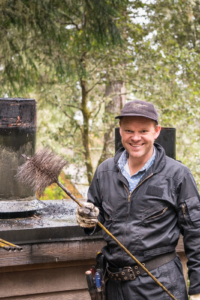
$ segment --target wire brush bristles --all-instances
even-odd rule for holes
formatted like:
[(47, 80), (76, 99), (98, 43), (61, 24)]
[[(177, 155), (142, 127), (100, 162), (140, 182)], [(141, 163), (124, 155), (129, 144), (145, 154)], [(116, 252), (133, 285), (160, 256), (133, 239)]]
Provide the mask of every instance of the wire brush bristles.
[(24, 164), (19, 167), (17, 173), (16, 178), (20, 181), (31, 187), (34, 191), (38, 191), (40, 195), (44, 190), (47, 186), (58, 181), (58, 177), (60, 173), (63, 168), (67, 163), (64, 159), (54, 152), (47, 148), (45, 148), (40, 151), (36, 153), (33, 157), (29, 158), (23, 155), (28, 160)]

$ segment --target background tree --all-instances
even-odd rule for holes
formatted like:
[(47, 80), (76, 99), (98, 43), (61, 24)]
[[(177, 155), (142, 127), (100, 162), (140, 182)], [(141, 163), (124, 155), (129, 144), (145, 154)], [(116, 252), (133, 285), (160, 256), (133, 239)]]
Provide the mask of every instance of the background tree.
[[(199, 187), (200, 185), (200, 177), (199, 142), (200, 130), (199, 126), (200, 100), (199, 68), (200, 62), (200, 1), (169, 1), (156, 0), (149, 4), (149, 1), (143, 1), (140, 16), (143, 15), (143, 29), (146, 33), (144, 41), (149, 43), (150, 48), (148, 53), (145, 52), (145, 63), (139, 59), (137, 63), (138, 73), (145, 77), (146, 81), (140, 81), (140, 86), (136, 92), (139, 96), (143, 95), (143, 97), (154, 103), (160, 112), (160, 121), (163, 126), (171, 126), (177, 128), (177, 159), (179, 159), (191, 169)], [(139, 16), (137, 7), (133, 12), (133, 18)]]
[[(162, 126), (172, 126), (177, 128), (177, 158), (191, 168), (199, 185), (200, 183), (199, 152), (199, 47), (199, 18), (200, 6), (199, 1), (173, 1), (169, 0), (141, 1), (75, 1), (32, 1), (20, 0), (16, 1), (2, 1), (0, 5), (1, 19), (0, 34), (2, 45), (0, 52), (1, 61), (0, 74), (2, 96), (6, 94), (10, 96), (30, 96), (38, 99), (38, 130), (39, 144), (48, 144), (52, 147), (66, 152), (69, 162), (74, 164), (78, 170), (84, 165), (89, 183), (97, 163), (114, 153), (114, 148), (112, 142), (114, 122), (115, 107), (120, 108), (121, 97), (125, 94), (128, 102), (136, 97), (153, 102), (156, 106), (160, 113), (160, 118)], [(118, 83), (122, 84), (119, 91), (117, 87)], [(122, 86), (126, 87), (126, 92), (122, 91)]]
[[(69, 1), (43, 1), (45, 2), (18, 0), (20, 1), (4, 1), (1, 5), (1, 12), (4, 17), (1, 22), (3, 28), (1, 35), (5, 42), (5, 46), (2, 50), (2, 84), (4, 94), (15, 95), (22, 95), (32, 92), (40, 98), (39, 107), (41, 108), (50, 104), (56, 114), (65, 116), (64, 120), (68, 127), (63, 124), (58, 127), (60, 132), (54, 133), (54, 138), (65, 146), (66, 140), (62, 134), (63, 130), (67, 138), (67, 146), (69, 146), (71, 136), (72, 146), (74, 151), (74, 141), (82, 141), (82, 147), (76, 147), (80, 161), (84, 161), (87, 172), (88, 182), (91, 182), (93, 171), (90, 149), (90, 141), (98, 133), (90, 134), (92, 122), (105, 102), (105, 86), (108, 75), (109, 63), (115, 60), (113, 54), (113, 47), (122, 53), (123, 44), (122, 37), (123, 32), (118, 25), (118, 19), (123, 22), (123, 17), (126, 10), (126, 1), (119, 0), (105, 1), (76, 1), (76, 3)], [(116, 76), (112, 75), (116, 80), (121, 79), (121, 74), (116, 72)], [(104, 85), (104, 89), (100, 88), (99, 85)]]

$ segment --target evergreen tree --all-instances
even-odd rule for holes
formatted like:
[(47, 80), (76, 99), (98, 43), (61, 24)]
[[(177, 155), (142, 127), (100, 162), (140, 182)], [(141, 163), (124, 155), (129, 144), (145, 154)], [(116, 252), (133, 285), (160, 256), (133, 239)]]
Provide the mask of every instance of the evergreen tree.
[[(39, 107), (51, 105), (59, 116), (65, 115), (63, 123), (59, 126), (59, 132), (55, 133), (54, 138), (64, 146), (69, 146), (71, 140), (73, 150), (77, 150), (80, 161), (84, 161), (87, 172), (88, 181), (91, 182), (93, 174), (93, 167), (90, 150), (93, 137), (97, 136), (98, 129), (92, 133), (91, 126), (105, 102), (105, 83), (122, 79), (122, 65), (119, 60), (119, 56), (124, 50), (124, 29), (118, 22), (125, 22), (126, 16), (127, 2), (122, 0), (100, 1), (95, 0), (75, 1), (30, 1), (20, 0), (18, 1), (3, 1), (0, 5), (0, 11), (4, 17), (1, 21), (2, 29), (0, 35), (5, 41), (4, 46), (1, 50), (2, 60), (2, 90), (5, 94), (22, 96), (27, 92), (35, 93), (39, 99)], [(75, 120), (79, 112), (81, 120)], [(63, 137), (63, 133), (67, 135), (67, 139)]]
[[(0, 2), (1, 23), (0, 30), (1, 46), (0, 51), (1, 63), (0, 68), (1, 92), (2, 96), (6, 94), (10, 96), (34, 97), (38, 100), (39, 124), (39, 139), (42, 144), (50, 144), (54, 149), (57, 144), (74, 152), (73, 157), (68, 152), (68, 160), (78, 167), (85, 166), (88, 180), (90, 183), (94, 170), (94, 155), (98, 150), (99, 163), (114, 152), (111, 141), (113, 141), (114, 115), (116, 115), (115, 103), (119, 111), (121, 98), (125, 93), (128, 101), (136, 97), (153, 102), (159, 111), (161, 124), (177, 128), (177, 157), (192, 169), (195, 178), (200, 186), (199, 139), (199, 122), (200, 104), (199, 86), (200, 8), (200, 1), (185, 0), (127, 1), (120, 0), (106, 1), (89, 0), (79, 1), (46, 1), (4, 0)], [(126, 87), (126, 93), (117, 88), (118, 84)]]

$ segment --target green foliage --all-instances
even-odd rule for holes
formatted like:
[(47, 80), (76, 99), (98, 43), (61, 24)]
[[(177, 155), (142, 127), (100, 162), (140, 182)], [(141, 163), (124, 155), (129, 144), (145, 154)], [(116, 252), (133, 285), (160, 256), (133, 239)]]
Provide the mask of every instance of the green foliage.
[(120, 102), (120, 92), (115, 90), (107, 94), (108, 89), (120, 81), (125, 83), (128, 102), (136, 97), (153, 102), (159, 111), (161, 126), (177, 127), (177, 158), (189, 167), (192, 171), (200, 188), (199, 138), (200, 134), (200, 91), (199, 73), (200, 59), (200, 1), (185, 0), (125, 1), (120, 0), (106, 1), (89, 0), (79, 1), (62, 0), (28, 1), (23, 0), (13, 1), (2, 0), (0, 4), (0, 12), (2, 17), (0, 21), (0, 37), (3, 45), (0, 50), (1, 64), (0, 68), (1, 92), (10, 96), (31, 97), (38, 99), (38, 145), (48, 145), (60, 152), (64, 152), (69, 162), (77, 168), (77, 174), (84, 165), (89, 182), (98, 160), (94, 157), (102, 159), (114, 153), (113, 130), (115, 125), (114, 116), (119, 108), (116, 104)]
[[(72, 144), (73, 150), (78, 151), (74, 154), (84, 166), (85, 164), (89, 183), (93, 174), (93, 167), (91, 159), (90, 144), (92, 140), (91, 123), (100, 110), (103, 103), (103, 90), (94, 89), (99, 85), (103, 85), (108, 78), (107, 65), (112, 61), (111, 54), (113, 47), (123, 48), (123, 30), (119, 23), (123, 20), (127, 5), (127, 0), (116, 0), (104, 1), (90, 0), (78, 1), (64, 0), (59, 1), (55, 0), (35, 1), (18, 0), (9, 2), (3, 1), (0, 5), (0, 11), (4, 17), (0, 20), (0, 29), (0, 37), (5, 40), (4, 46), (0, 51), (3, 59), (0, 73), (2, 92), (11, 96), (22, 96), (27, 93), (40, 98), (39, 109), (52, 109), (61, 117), (57, 130), (51, 135), (56, 141), (64, 146)], [(82, 122), (77, 121), (77, 114), (82, 117)], [(75, 146), (77, 141), (79, 141), (79, 148)], [(62, 116), (65, 116), (65, 121)]]
[(65, 197), (64, 192), (56, 185), (52, 186), (50, 186), (45, 189), (44, 194), (45, 195), (41, 196), (40, 200), (57, 200), (64, 199)]
[(194, 176), (199, 187), (200, 187), (200, 162), (199, 158), (200, 154), (199, 147), (200, 126), (199, 122), (200, 104), (200, 89), (199, 76), (200, 54), (199, 50), (200, 44), (200, 1), (166, 1), (158, 0), (150, 4), (143, 5), (143, 13), (148, 21), (142, 25), (146, 33), (145, 42), (149, 43), (149, 50), (145, 58), (145, 65), (141, 60), (138, 65), (138, 72), (146, 79), (137, 89), (135, 94), (148, 100), (154, 102), (160, 113), (160, 121), (162, 126), (177, 127), (177, 158), (190, 168)]
[[(43, 200), (56, 200), (65, 199), (66, 197), (66, 195), (62, 189), (56, 184), (52, 184), (52, 185), (46, 188), (45, 189), (42, 194), (40, 198), (38, 199)], [(60, 175), (59, 177), (59, 181), (63, 184), (65, 184), (64, 180), (63, 180)]]
[[(0, 54), (2, 66), (0, 75), (4, 87), (2, 91), (11, 95), (29, 91), (36, 83), (40, 83), (42, 78), (47, 72), (52, 71), (54, 76), (56, 75), (65, 81), (66, 77), (73, 76), (74, 72), (79, 74), (84, 74), (84, 69), (81, 64), (77, 64), (76, 55), (80, 59), (82, 54), (93, 49), (97, 49), (111, 45), (122, 43), (120, 31), (117, 25), (117, 20), (119, 16), (119, 11), (124, 10), (126, 0), (113, 0), (107, 1), (87, 0), (81, 1), (61, 0), (47, 0), (43, 1), (33, 0), (28, 1), (26, 0), (2, 0), (0, 4), (0, 33), (1, 45)], [(40, 73), (41, 66), (46, 68), (44, 74)], [(61, 77), (65, 74), (65, 78)]]

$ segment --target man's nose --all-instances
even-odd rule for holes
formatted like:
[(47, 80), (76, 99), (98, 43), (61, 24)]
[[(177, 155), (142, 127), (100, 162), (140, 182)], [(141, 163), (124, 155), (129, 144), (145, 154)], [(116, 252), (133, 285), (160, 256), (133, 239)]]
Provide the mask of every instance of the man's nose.
[(134, 142), (135, 140), (135, 142), (140, 140), (141, 138), (140, 134), (136, 132), (131, 136), (131, 138)]

